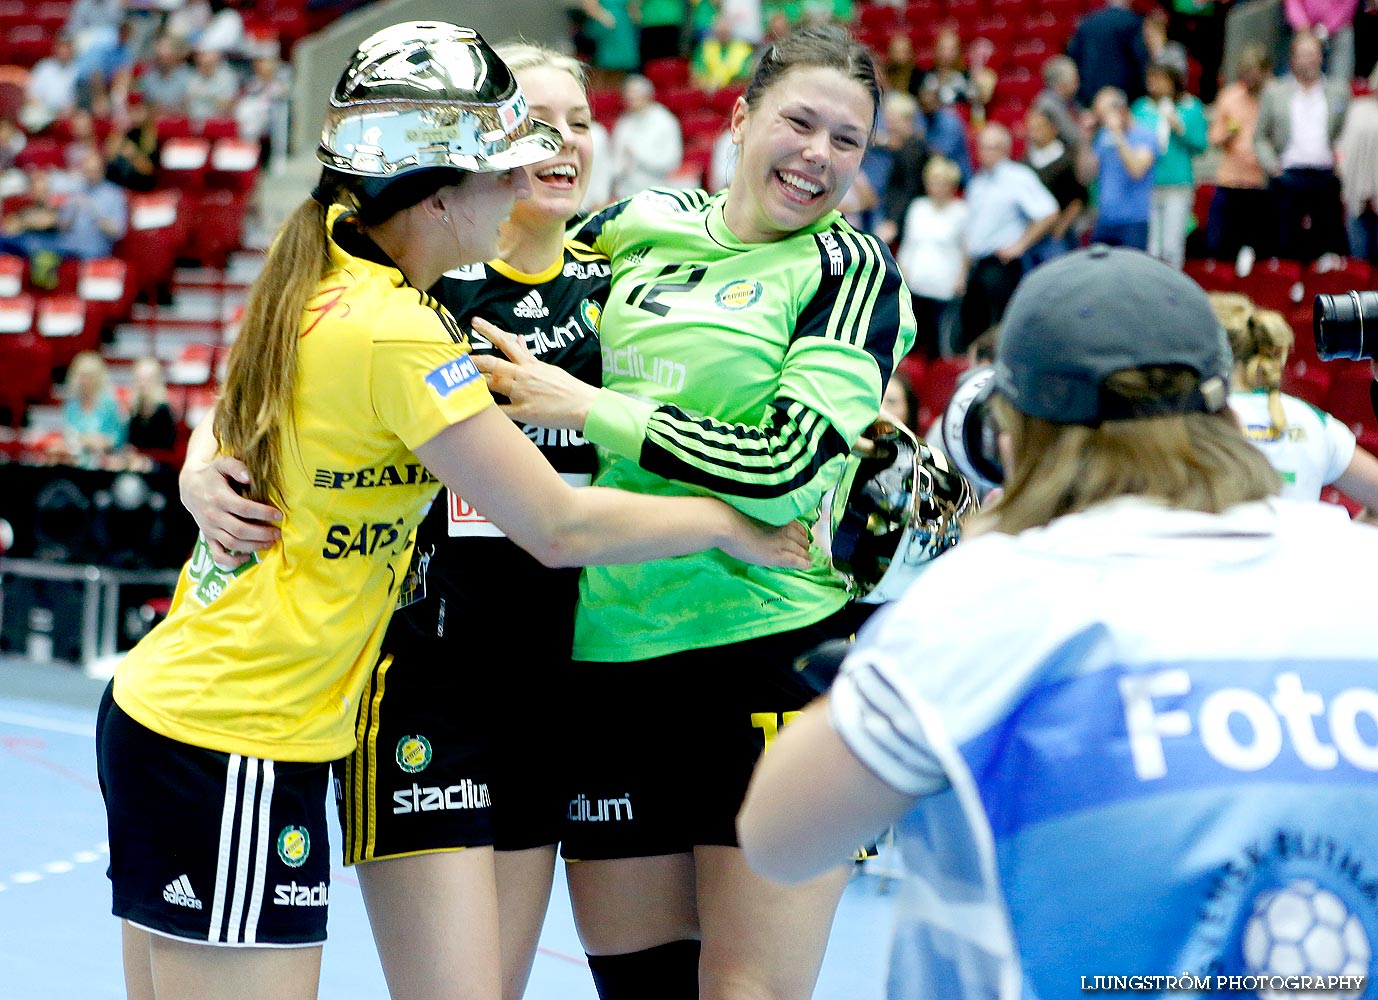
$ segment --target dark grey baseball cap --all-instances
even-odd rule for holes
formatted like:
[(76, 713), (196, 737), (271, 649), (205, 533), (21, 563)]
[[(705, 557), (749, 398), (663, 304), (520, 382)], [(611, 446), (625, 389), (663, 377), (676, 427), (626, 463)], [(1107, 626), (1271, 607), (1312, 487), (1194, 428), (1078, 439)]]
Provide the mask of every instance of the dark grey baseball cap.
[[(1216, 412), (1226, 406), (1233, 359), (1227, 339), (1203, 290), (1187, 276), (1140, 251), (1098, 245), (1054, 259), (1029, 273), (1018, 286), (1003, 317), (995, 364), (995, 389), (1022, 413), (1052, 422), (1095, 426), (1106, 420), (1129, 419), (1188, 412)], [(1104, 382), (1111, 373), (1151, 365), (1184, 365), (1198, 373), (1199, 385), (1185, 396), (1130, 401), (1104, 390)]]

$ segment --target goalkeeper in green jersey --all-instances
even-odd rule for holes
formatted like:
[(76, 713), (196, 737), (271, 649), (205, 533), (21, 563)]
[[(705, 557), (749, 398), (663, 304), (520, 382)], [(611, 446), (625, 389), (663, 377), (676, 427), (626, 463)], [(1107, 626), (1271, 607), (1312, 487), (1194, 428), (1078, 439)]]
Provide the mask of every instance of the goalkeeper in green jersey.
[(839, 29), (804, 30), (767, 47), (730, 121), (739, 156), (732, 185), (719, 195), (675, 189), (648, 189), (589, 218), (572, 235), (612, 260), (612, 285), (601, 325), (603, 388), (597, 389), (531, 357), (515, 339), (476, 321), (509, 357), (478, 360), (513, 418), (527, 424), (579, 431), (600, 450), (597, 483), (660, 496), (716, 496), (768, 524), (802, 521), (814, 530), (813, 563), (803, 571), (754, 568), (720, 551), (587, 571), (582, 579), (564, 747), (569, 804), (561, 842), (580, 931), (603, 1000), (644, 997), (805, 999), (811, 995), (847, 870), (841, 867), (803, 886), (782, 889), (751, 873), (737, 845), (734, 823), (755, 760), (813, 695), (791, 667), (796, 656), (824, 640), (853, 633), (871, 606), (856, 604), (829, 561), (829, 504), (856, 440), (876, 418), (883, 390), (915, 334), (909, 294), (885, 245), (848, 225), (835, 209), (855, 178), (874, 128), (880, 87), (870, 53)]

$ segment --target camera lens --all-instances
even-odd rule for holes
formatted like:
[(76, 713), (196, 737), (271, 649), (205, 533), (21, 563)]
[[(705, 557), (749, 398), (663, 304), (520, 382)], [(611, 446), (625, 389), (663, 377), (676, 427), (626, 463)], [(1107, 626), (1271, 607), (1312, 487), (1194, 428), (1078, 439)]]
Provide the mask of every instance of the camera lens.
[(1313, 329), (1318, 357), (1324, 361), (1339, 359), (1365, 360), (1372, 358), (1374, 345), (1378, 342), (1378, 292), (1364, 290), (1331, 295), (1319, 294), (1315, 297), (1313, 309)]

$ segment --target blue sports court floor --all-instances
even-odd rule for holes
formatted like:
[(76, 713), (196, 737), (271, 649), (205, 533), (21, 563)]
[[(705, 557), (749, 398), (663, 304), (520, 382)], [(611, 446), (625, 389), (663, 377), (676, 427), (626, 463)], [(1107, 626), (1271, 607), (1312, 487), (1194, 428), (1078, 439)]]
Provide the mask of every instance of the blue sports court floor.
[[(94, 769), (94, 713), (103, 685), (66, 666), (42, 666), (0, 657), (0, 996), (12, 1000), (104, 1000), (124, 997), (117, 921), (109, 912), (104, 816)], [(892, 909), (888, 878), (862, 869), (853, 877), (840, 907), (815, 997), (819, 1000), (879, 1000), (882, 996)], [(328, 941), (324, 953), (320, 996), (325, 1000), (386, 1000), (387, 995), (355, 878), (338, 864), (333, 873)], [(527, 995), (528, 1000), (596, 1000), (562, 886), (556, 887)], [(339, 856), (337, 830), (331, 848)]]

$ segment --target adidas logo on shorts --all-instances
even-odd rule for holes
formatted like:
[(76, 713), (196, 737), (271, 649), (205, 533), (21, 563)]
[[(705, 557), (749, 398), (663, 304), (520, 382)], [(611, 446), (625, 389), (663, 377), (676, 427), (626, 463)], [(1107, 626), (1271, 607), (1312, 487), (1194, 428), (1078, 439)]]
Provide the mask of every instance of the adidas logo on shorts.
[(165, 900), (175, 905), (201, 910), (203, 905), (192, 888), (187, 875), (183, 874), (177, 879), (165, 886), (162, 894)]
[(538, 291), (532, 290), (517, 303), (512, 310), (515, 316), (525, 319), (538, 319), (547, 317), (551, 314), (549, 308), (545, 306)]

